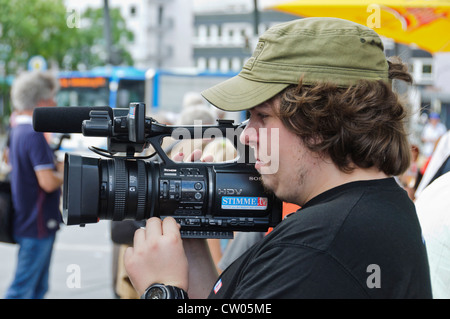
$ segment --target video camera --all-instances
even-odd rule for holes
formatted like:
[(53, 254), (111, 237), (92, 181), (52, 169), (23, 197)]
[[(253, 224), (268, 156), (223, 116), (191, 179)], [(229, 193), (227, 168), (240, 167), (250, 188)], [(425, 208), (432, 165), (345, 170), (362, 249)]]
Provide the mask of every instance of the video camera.
[[(234, 125), (232, 120), (218, 120), (217, 125), (174, 126), (161, 124), (151, 118), (145, 116), (145, 103), (131, 103), (128, 109), (113, 109), (109, 107), (70, 107), (36, 108), (33, 115), (33, 126), (36, 131), (44, 132), (81, 133), (85, 136), (96, 136), (107, 137), (107, 151), (92, 147), (92, 151), (109, 159), (93, 158), (70, 154), (65, 155), (63, 198), (63, 220), (68, 225), (95, 223), (102, 219), (118, 221), (127, 219), (142, 220), (155, 216), (162, 218), (173, 216), (181, 226), (181, 233), (183, 238), (232, 238), (233, 231), (266, 231), (280, 222), (282, 202), (264, 189), (260, 181), (260, 176), (254, 167), (251, 149), (239, 142), (239, 136), (246, 124)], [(234, 160), (222, 163), (206, 162), (176, 162), (170, 159), (161, 146), (164, 138), (169, 136), (176, 140), (197, 138), (208, 139), (224, 137), (230, 140), (236, 148), (238, 155)], [(156, 153), (146, 157), (136, 156), (152, 145)]]

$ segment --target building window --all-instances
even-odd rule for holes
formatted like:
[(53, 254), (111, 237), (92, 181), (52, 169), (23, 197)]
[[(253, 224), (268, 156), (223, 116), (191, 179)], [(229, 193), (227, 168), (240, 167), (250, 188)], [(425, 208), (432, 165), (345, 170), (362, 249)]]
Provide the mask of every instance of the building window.
[(130, 7), (130, 16), (132, 17), (136, 16), (137, 12), (136, 5), (135, 7), (134, 5)]
[(427, 74), (431, 74), (432, 72), (432, 65), (430, 64), (423, 64), (422, 69), (422, 73)]

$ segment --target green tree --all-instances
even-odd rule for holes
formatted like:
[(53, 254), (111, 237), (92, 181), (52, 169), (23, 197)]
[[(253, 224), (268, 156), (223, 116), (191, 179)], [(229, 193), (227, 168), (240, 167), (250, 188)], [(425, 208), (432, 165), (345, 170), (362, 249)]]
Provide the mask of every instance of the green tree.
[(6, 74), (14, 74), (18, 69), (25, 68), (27, 62), (31, 56), (37, 55), (41, 55), (49, 60), (54, 61), (59, 65), (62, 61), (70, 40), (67, 34), (66, 17), (66, 9), (61, 0), (0, 0), (0, 57)]
[[(81, 26), (78, 30), (80, 36), (75, 40), (79, 42), (72, 46), (71, 52), (69, 57), (78, 63), (82, 63), (88, 68), (98, 65), (103, 65), (107, 62), (106, 42), (104, 38), (104, 13), (102, 8), (96, 9), (88, 8), (81, 17)], [(127, 47), (134, 37), (133, 33), (127, 29), (125, 20), (121, 15), (119, 8), (110, 9), (112, 44), (112, 59), (111, 63), (116, 65), (120, 64), (133, 65), (133, 60), (127, 48)]]
[[(14, 74), (17, 70), (25, 68), (29, 58), (35, 55), (40, 55), (61, 68), (74, 69), (82, 62), (86, 68), (106, 64), (106, 51), (103, 33), (104, 20), (103, 15), (103, 9), (87, 9), (85, 13), (74, 19), (80, 19), (82, 23), (71, 25), (71, 12), (66, 9), (62, 0), (0, 0), (0, 67), (3, 66), (6, 74)], [(132, 64), (133, 61), (126, 45), (133, 39), (133, 33), (126, 28), (126, 23), (119, 9), (111, 9), (110, 15), (111, 19), (113, 47), (113, 64)]]
[(61, 0), (29, 0), (25, 1), (21, 0), (0, 0), (0, 96), (2, 107), (0, 116), (6, 116), (10, 114), (9, 91), (9, 84), (4, 80), (6, 76), (16, 74), (18, 70), (25, 69), (27, 62), (31, 56), (40, 55), (59, 64), (62, 60), (64, 55), (64, 48), (67, 47), (67, 38), (62, 31), (67, 29), (65, 19), (66, 10)]
[[(0, 99), (3, 99), (4, 111), (0, 110), (0, 116), (9, 114), (9, 86), (3, 79), (8, 75), (14, 75), (19, 71), (27, 68), (27, 63), (32, 56), (39, 55), (43, 56), (51, 65), (55, 65), (62, 69), (73, 70), (81, 66), (88, 68), (106, 64), (107, 58), (103, 32), (104, 21), (103, 16), (103, 9), (89, 9), (83, 14), (68, 11), (62, 0), (0, 0)], [(133, 33), (126, 29), (126, 24), (118, 9), (110, 9), (112, 31), (113, 49), (113, 63), (133, 65), (133, 61), (126, 45), (133, 39)]]

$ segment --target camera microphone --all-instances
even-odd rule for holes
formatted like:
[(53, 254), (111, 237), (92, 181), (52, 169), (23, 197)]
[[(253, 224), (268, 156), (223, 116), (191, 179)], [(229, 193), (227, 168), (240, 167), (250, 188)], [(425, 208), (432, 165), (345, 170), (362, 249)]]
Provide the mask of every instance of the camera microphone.
[(113, 118), (113, 113), (112, 108), (107, 106), (101, 107), (84, 107), (80, 106), (78, 107), (40, 107), (35, 109), (33, 113), (33, 127), (35, 131), (40, 132), (70, 133), (82, 133), (82, 124), (84, 120), (90, 120), (90, 111), (108, 111), (110, 118)]

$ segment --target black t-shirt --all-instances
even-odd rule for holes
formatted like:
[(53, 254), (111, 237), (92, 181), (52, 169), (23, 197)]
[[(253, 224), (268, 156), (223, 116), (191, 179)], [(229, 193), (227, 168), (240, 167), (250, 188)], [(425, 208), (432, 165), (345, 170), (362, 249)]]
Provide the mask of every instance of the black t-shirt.
[(399, 187), (393, 178), (378, 180), (353, 182), (328, 190), (309, 201), (302, 209), (286, 218), (266, 237), (247, 251), (223, 272), (211, 292), (209, 298), (431, 298), (431, 288), (426, 251), (414, 205), (409, 199), (405, 191)]

